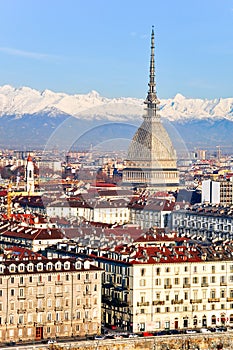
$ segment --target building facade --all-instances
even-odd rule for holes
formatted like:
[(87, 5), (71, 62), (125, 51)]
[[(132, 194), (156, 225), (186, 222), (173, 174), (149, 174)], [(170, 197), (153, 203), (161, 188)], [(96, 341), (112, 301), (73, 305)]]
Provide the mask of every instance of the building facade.
[(194, 242), (186, 238), (180, 238), (174, 232), (168, 235), (162, 230), (151, 231), (143, 235), (131, 245), (117, 246), (115, 250), (99, 249), (94, 251), (87, 248), (78, 246), (69, 250), (69, 245), (60, 244), (54, 251), (50, 250), (50, 254), (68, 254), (87, 257), (89, 253), (99, 266), (104, 270), (102, 278), (102, 322), (108, 325), (120, 327), (126, 330), (135, 332), (156, 331), (166, 329), (180, 329), (208, 327), (213, 327), (223, 325), (233, 325), (233, 264), (232, 260), (233, 252), (233, 246), (224, 244), (211, 247), (201, 246), (198, 242)]
[(215, 181), (209, 180), (206, 180), (202, 181), (202, 203), (209, 202), (207, 203), (226, 205), (232, 205), (233, 201), (233, 183), (230, 179), (230, 181), (224, 180)]
[(226, 207), (206, 205), (198, 205), (188, 210), (182, 209), (178, 210), (174, 210), (171, 215), (172, 215), (172, 229), (180, 233), (180, 235), (198, 237), (204, 239), (219, 239), (224, 240), (233, 238), (233, 213), (230, 207)]
[(101, 270), (93, 265), (88, 261), (83, 261), (79, 259), (63, 258), (65, 259), (53, 259), (49, 260), (34, 254), (34, 257), (30, 259), (25, 257), (21, 260), (7, 258), (0, 261), (0, 342), (36, 340), (60, 337), (82, 336), (99, 333), (101, 325)]

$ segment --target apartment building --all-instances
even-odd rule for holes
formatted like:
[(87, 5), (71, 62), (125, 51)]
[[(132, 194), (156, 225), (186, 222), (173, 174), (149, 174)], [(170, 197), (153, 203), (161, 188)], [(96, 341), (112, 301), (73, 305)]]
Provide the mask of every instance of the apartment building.
[(61, 243), (53, 248), (47, 248), (47, 254), (61, 256), (65, 255), (85, 257), (91, 256), (104, 271), (102, 278), (102, 322), (111, 325), (119, 326), (126, 330), (137, 332), (167, 329), (199, 328), (220, 325), (233, 325), (233, 245), (224, 243), (220, 245), (203, 245), (199, 242), (183, 237), (178, 237), (176, 233), (171, 232), (168, 234), (163, 230), (154, 229), (149, 231), (131, 244), (118, 246), (111, 250), (98, 248), (94, 250), (90, 248), (77, 246)]
[(0, 342), (17, 341), (36, 340), (60, 337), (69, 337), (77, 335), (83, 336), (98, 333), (101, 326), (101, 270), (95, 266), (91, 264), (89, 260), (69, 258), (60, 258), (48, 259), (38, 254), (22, 248), (13, 248), (13, 251), (6, 251), (0, 262)]
[(223, 180), (213, 181), (209, 179), (210, 180), (206, 180), (202, 181), (202, 203), (209, 202), (207, 203), (226, 205), (232, 205), (233, 201), (233, 184), (232, 180)]
[(181, 209), (172, 211), (172, 229), (176, 231), (182, 235), (186, 235), (194, 237), (213, 239), (232, 239), (233, 235), (233, 212), (231, 207), (222, 206), (218, 205), (204, 204), (194, 205), (187, 210)]

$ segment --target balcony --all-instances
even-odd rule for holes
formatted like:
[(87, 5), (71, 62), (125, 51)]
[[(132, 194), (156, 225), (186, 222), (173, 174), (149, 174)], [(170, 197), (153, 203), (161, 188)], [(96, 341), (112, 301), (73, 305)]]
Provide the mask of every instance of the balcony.
[(83, 305), (83, 308), (86, 309), (91, 309), (92, 307), (92, 305)]
[(149, 301), (147, 302), (137, 302), (137, 306), (149, 306)]
[(111, 282), (107, 282), (103, 284), (103, 287), (109, 289), (109, 288), (113, 288), (116, 286)]
[(220, 282), (220, 286), (227, 286), (227, 282)]
[(63, 282), (61, 281), (55, 281), (55, 285), (63, 285)]
[(36, 322), (33, 324), (37, 327), (43, 327), (44, 325), (44, 323), (40, 322)]
[(19, 314), (26, 313), (27, 310), (22, 308), (18, 309), (17, 310), (18, 315)]
[(84, 280), (84, 284), (91, 284), (91, 280)]
[(112, 304), (111, 303), (112, 299), (111, 296), (107, 295), (102, 295), (102, 303)]
[(201, 283), (201, 287), (208, 287), (210, 285), (206, 282), (202, 282), (204, 283)]
[(27, 325), (24, 323), (17, 323), (17, 328), (25, 327)]
[(37, 286), (44, 286), (45, 284), (45, 282), (40, 281), (42, 282), (37, 282)]
[(63, 297), (63, 293), (61, 292), (57, 292), (53, 295), (56, 297)]
[(165, 285), (164, 284), (164, 289), (171, 289), (172, 287), (172, 285), (167, 285), (169, 284)]
[(63, 311), (63, 307), (61, 306), (57, 306), (53, 309), (56, 311)]
[(25, 300), (26, 298), (26, 296), (18, 296), (17, 299), (20, 300)]
[(37, 309), (36, 307), (36, 312), (44, 312), (45, 310), (45, 308), (43, 307), (38, 307)]
[(37, 299), (44, 298), (45, 296), (45, 294), (43, 293), (38, 293), (36, 296)]
[(190, 299), (190, 302), (191, 304), (202, 303), (202, 299)]
[(63, 324), (63, 321), (61, 320), (56, 320), (55, 322), (54, 320), (54, 325), (59, 325)]
[(24, 283), (18, 283), (18, 287), (22, 287), (20, 288), (25, 287), (26, 287), (25, 281)]
[(188, 283), (184, 284), (183, 283), (183, 288), (190, 288), (190, 284)]
[(227, 300), (227, 302), (233, 302), (233, 297), (228, 297)]
[(152, 305), (163, 305), (166, 303), (164, 301), (160, 300), (156, 300), (152, 302)]
[(171, 299), (171, 304), (183, 304), (183, 299), (177, 300), (173, 299), (172, 301)]
[(212, 303), (210, 302), (220, 302), (220, 298), (210, 298), (209, 297), (208, 302)]
[(111, 305), (114, 307), (126, 307), (130, 304), (128, 302), (123, 300), (119, 298), (115, 298), (113, 299), (112, 300)]
[(85, 291), (87, 292), (83, 292), (83, 296), (88, 296), (92, 295), (91, 291)]

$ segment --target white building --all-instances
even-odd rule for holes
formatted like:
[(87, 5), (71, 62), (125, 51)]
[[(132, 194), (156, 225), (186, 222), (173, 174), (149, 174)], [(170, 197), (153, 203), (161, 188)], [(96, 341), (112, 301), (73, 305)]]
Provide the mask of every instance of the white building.
[(227, 205), (231, 205), (233, 202), (233, 200), (232, 181), (220, 180), (222, 181), (213, 181), (209, 179), (207, 180), (202, 181), (202, 203), (220, 204)]

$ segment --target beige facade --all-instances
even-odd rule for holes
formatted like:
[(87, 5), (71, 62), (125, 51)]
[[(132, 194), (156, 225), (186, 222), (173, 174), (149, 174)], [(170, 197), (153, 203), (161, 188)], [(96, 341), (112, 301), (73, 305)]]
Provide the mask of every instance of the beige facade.
[(133, 308), (134, 312), (133, 321), (133, 331), (149, 331), (167, 329), (213, 327), (217, 325), (233, 325), (233, 261), (216, 261), (208, 262), (204, 261), (199, 263), (159, 264), (137, 264), (133, 266)]
[(0, 342), (33, 340), (45, 339), (59, 337), (81, 336), (95, 334), (99, 332), (101, 325), (101, 270), (93, 265), (88, 261), (83, 261), (76, 259), (67, 258), (59, 259), (49, 259), (39, 258), (35, 260), (4, 260), (0, 262)]

